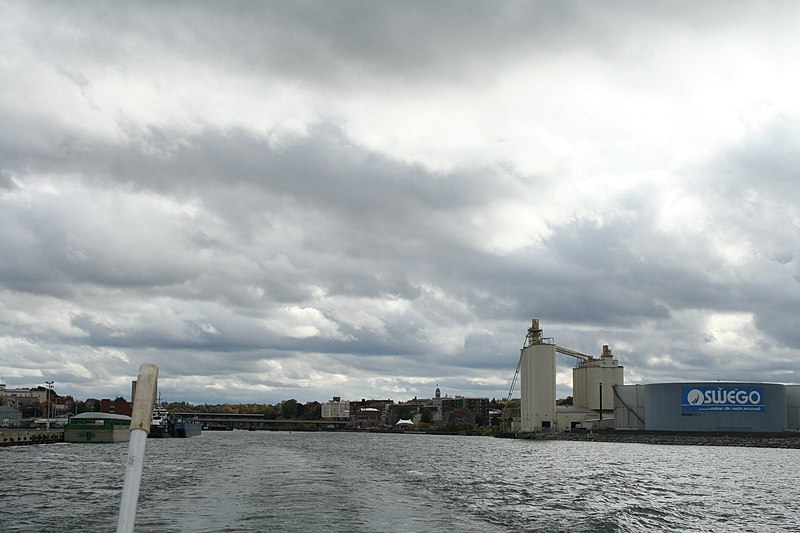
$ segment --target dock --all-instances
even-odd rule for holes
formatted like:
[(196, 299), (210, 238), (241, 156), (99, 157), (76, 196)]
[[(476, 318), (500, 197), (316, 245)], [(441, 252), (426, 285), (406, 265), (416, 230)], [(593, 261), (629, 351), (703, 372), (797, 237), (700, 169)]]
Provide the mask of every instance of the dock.
[(64, 438), (64, 429), (52, 429), (48, 430), (42, 429), (22, 429), (0, 428), (0, 447), (27, 445), (45, 444), (63, 442)]

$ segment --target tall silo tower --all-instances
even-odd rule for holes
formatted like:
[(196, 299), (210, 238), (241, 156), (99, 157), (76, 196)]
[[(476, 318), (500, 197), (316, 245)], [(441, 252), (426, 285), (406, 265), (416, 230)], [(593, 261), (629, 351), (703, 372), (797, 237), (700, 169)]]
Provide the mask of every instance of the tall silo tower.
[(592, 358), (588, 360), (582, 360), (573, 370), (573, 387), (574, 405), (596, 411), (602, 416), (613, 416), (614, 404), (614, 386), (624, 384), (623, 368), (614, 357), (608, 345), (604, 345), (602, 355), (598, 358)]
[(547, 431), (555, 428), (556, 376), (556, 347), (554, 343), (546, 343), (543, 338), (538, 319), (533, 319), (526, 338), (525, 344), (521, 351), (520, 373), (521, 401), (521, 428), (523, 432), (530, 432)]

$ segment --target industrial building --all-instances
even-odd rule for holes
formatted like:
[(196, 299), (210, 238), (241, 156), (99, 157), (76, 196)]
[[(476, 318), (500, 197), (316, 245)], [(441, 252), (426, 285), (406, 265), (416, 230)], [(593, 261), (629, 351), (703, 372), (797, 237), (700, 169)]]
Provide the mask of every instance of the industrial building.
[[(533, 319), (524, 343), (512, 387), (519, 375), (521, 391), (520, 415), (512, 424), (513, 430), (522, 432), (567, 431), (580, 427), (628, 430), (698, 432), (771, 432), (800, 431), (800, 386), (770, 383), (706, 382), (667, 383), (624, 385), (624, 371), (607, 346), (603, 346), (601, 354), (596, 357), (557, 346), (552, 338), (544, 337), (538, 319)], [(579, 359), (573, 370), (573, 406), (556, 406), (556, 353)]]
[(800, 385), (788, 385), (769, 383), (735, 382), (686, 382), (620, 386), (615, 389), (614, 428), (657, 431), (746, 432), (779, 432), (800, 430)]
[[(599, 357), (588, 355), (556, 345), (552, 338), (545, 338), (538, 319), (533, 319), (521, 351), (517, 374), (520, 378), (521, 388), (521, 401), (520, 418), (515, 427), (523, 432), (554, 431), (570, 430), (596, 418), (599, 424), (610, 424), (614, 414), (614, 386), (623, 385), (623, 368), (614, 357), (608, 346), (604, 346)], [(578, 364), (573, 370), (573, 406), (556, 406), (556, 352), (578, 359)]]

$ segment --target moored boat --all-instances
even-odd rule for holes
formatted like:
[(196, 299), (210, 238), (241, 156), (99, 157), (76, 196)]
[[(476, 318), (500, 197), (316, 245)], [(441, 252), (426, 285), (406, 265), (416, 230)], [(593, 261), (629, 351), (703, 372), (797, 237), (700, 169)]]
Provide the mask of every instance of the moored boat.
[(149, 437), (161, 438), (171, 436), (169, 417), (169, 413), (167, 409), (163, 408), (160, 404), (156, 404), (153, 409)]
[(196, 421), (183, 419), (178, 419), (173, 423), (172, 430), (172, 437), (185, 438), (200, 435), (202, 430), (202, 424)]
[(92, 412), (86, 412), (72, 417), (64, 429), (64, 442), (105, 443), (128, 442), (130, 438), (130, 429), (131, 417), (112, 413)]

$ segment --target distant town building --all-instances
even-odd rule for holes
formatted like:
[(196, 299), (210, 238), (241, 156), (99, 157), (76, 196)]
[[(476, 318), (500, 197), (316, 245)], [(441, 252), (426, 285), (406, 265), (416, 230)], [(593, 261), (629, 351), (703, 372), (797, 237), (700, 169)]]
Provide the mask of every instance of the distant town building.
[(29, 398), (33, 396), (32, 392), (30, 388), (7, 388), (7, 385), (0, 383), (0, 397), (5, 397), (20, 398), (25, 397)]
[(391, 426), (395, 426), (399, 420), (406, 419), (421, 419), (422, 412), (426, 409), (430, 410), (435, 409), (429, 400), (419, 399), (415, 398), (406, 402), (401, 402), (387, 407), (387, 425)]
[(358, 408), (352, 417), (352, 421), (355, 427), (362, 429), (372, 429), (382, 427), (382, 413), (379, 409), (371, 407), (365, 407), (363, 408)]
[(321, 417), (324, 419), (335, 419), (346, 420), (350, 418), (350, 401), (342, 401), (341, 397), (333, 397), (333, 399), (325, 403), (321, 404)]
[(490, 402), (488, 398), (470, 398), (457, 396), (453, 398), (445, 398), (441, 399), (441, 410), (446, 423), (457, 422), (462, 422), (471, 423), (481, 427), (486, 427), (490, 426), (489, 406)]
[(100, 399), (100, 412), (131, 416), (132, 412), (132, 403), (122, 400)]
[(0, 427), (17, 427), (21, 425), (22, 417), (22, 413), (17, 408), (10, 405), (0, 405)]
[(387, 414), (388, 416), (388, 407), (394, 404), (393, 400), (389, 399), (385, 400), (369, 400), (363, 399), (359, 401), (350, 402), (350, 420), (351, 426), (360, 429), (372, 429), (388, 426)]
[(416, 422), (424, 422), (435, 428), (442, 428), (449, 424), (470, 424), (481, 427), (489, 427), (493, 424), (489, 409), (490, 402), (489, 398), (469, 398), (460, 396), (452, 397), (446, 396), (442, 397), (441, 390), (437, 384), (433, 398), (416, 398), (387, 407), (388, 425), (393, 426), (401, 419), (412, 419)]
[(45, 402), (49, 399), (53, 399), (53, 398), (58, 396), (53, 389), (48, 390), (44, 387), (38, 387), (30, 390), (31, 396), (37, 399), (41, 402)]
[(6, 404), (16, 409), (25, 411), (24, 417), (45, 415), (44, 410), (48, 410), (52, 416), (60, 413), (68, 412), (74, 407), (74, 399), (70, 396), (61, 397), (52, 389), (48, 389), (41, 386), (33, 388), (8, 388), (6, 384), (0, 383), (0, 404)]
[(490, 408), (489, 413), (489, 426), (493, 428), (500, 428), (502, 414), (502, 410), (491, 410)]

